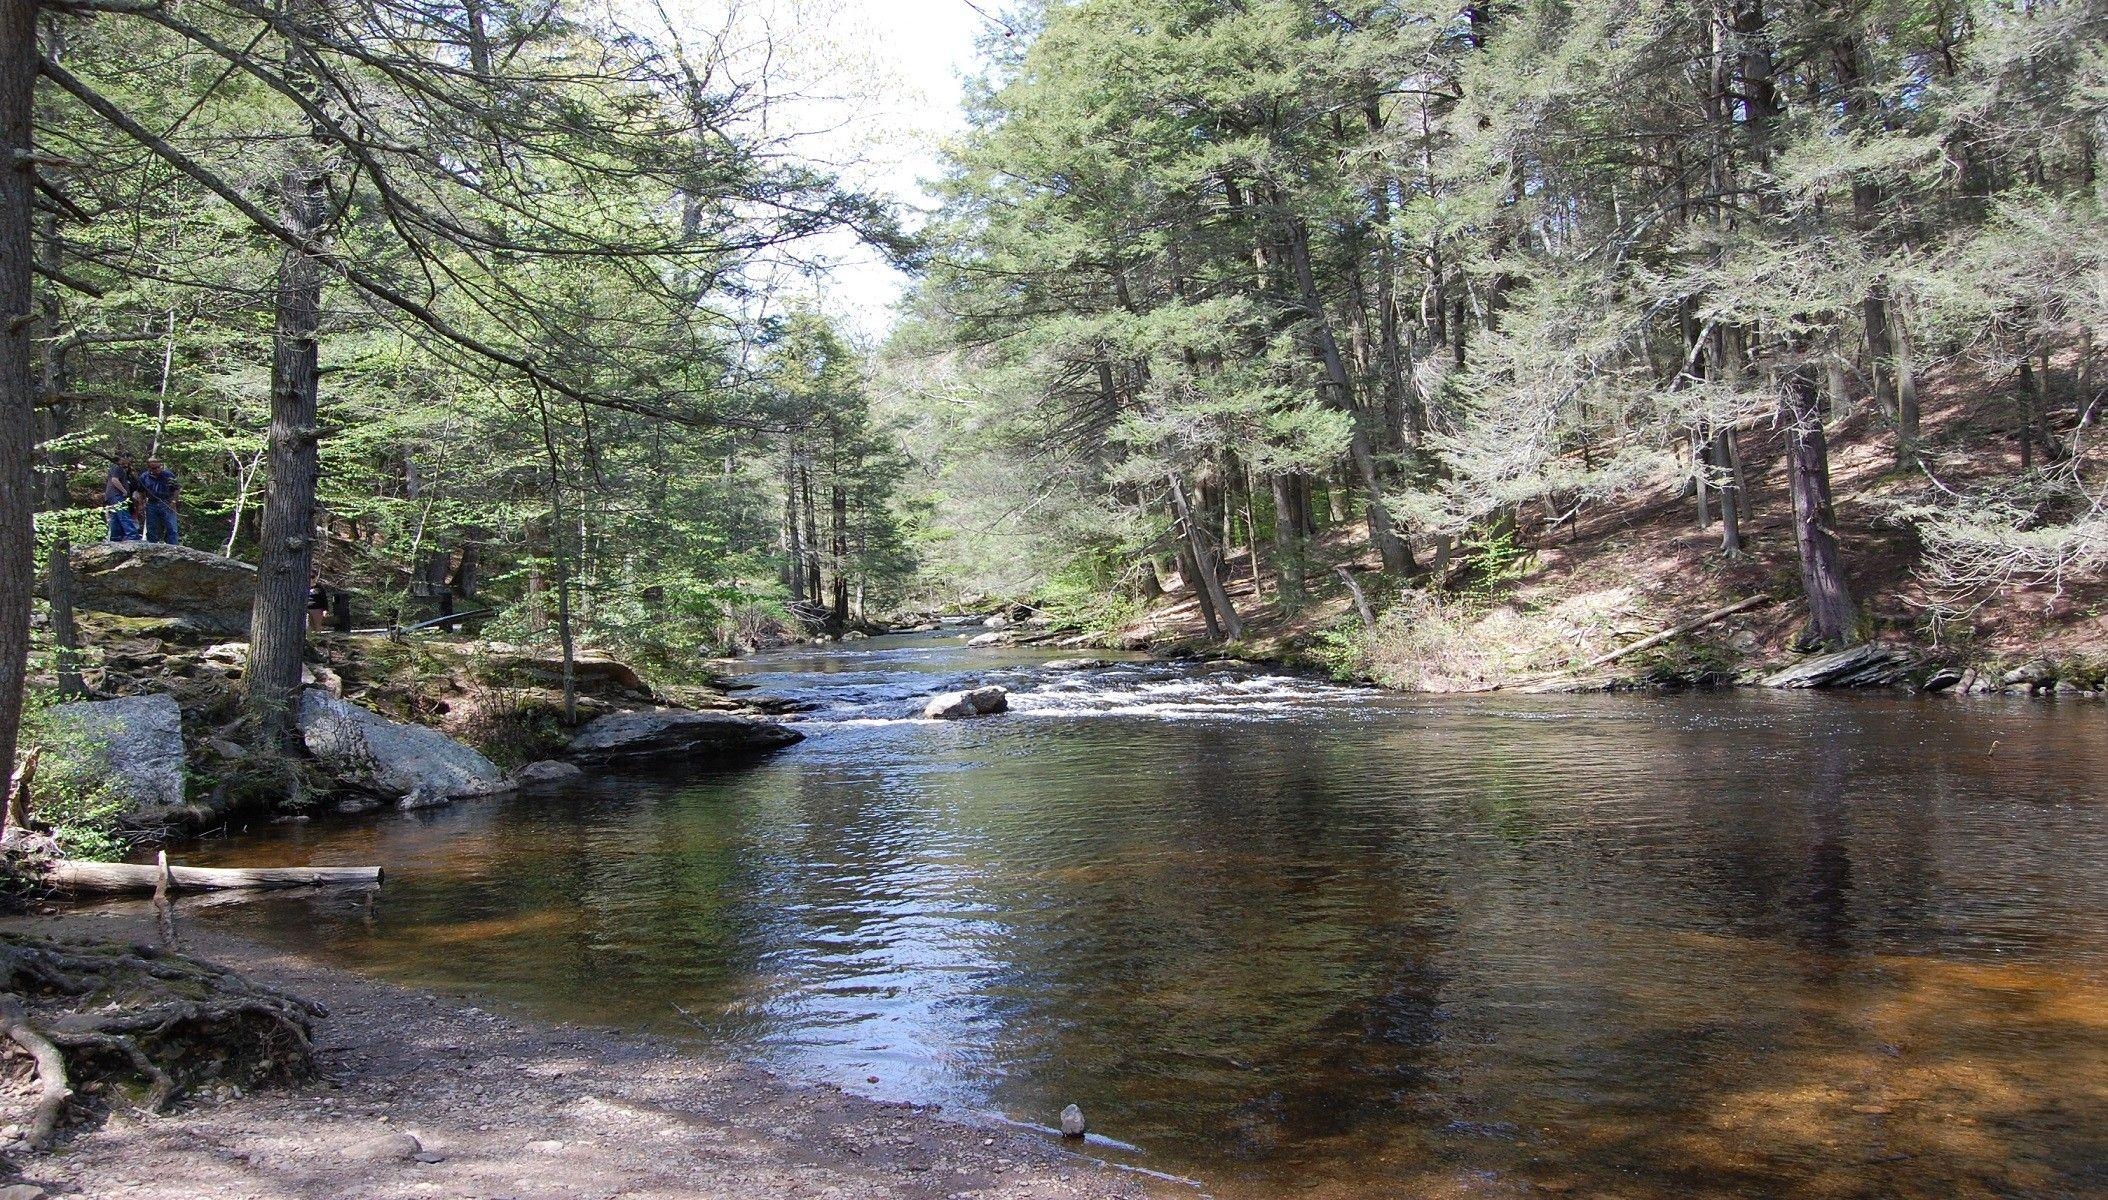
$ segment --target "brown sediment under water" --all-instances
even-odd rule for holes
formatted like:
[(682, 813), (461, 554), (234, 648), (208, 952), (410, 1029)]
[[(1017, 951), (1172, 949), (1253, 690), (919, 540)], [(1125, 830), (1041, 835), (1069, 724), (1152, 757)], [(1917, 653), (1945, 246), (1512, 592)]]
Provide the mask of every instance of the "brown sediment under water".
[[(796, 1077), (1047, 1125), (1071, 1101), (1145, 1166), (1192, 1175), (1220, 1196), (1958, 1197), (2108, 1195), (2108, 712), (2090, 703), (1756, 693), (1436, 698), (1383, 694), (1229, 665), (1120, 664), (1096, 671), (1047, 671), (1035, 652), (968, 650), (948, 634), (762, 657), (745, 667), (758, 689), (814, 702), (803, 743), (758, 763), (591, 777), (567, 787), (358, 823), (262, 827), (185, 856), (198, 863), (381, 863), (389, 874), (378, 894), (279, 895), (200, 909), (204, 919), (376, 976), (480, 997), (556, 1018), (688, 1035)], [(909, 719), (928, 692), (982, 680), (1012, 688), (1014, 713), (968, 723)]]

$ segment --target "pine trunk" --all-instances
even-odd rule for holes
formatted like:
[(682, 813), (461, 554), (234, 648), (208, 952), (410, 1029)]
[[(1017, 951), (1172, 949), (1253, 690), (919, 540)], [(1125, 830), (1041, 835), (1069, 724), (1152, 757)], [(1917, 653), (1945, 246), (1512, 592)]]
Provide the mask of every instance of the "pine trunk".
[(1802, 364), (1790, 373), (1784, 398), (1789, 439), (1788, 468), (1803, 589), (1808, 606), (1812, 638), (1832, 648), (1850, 645), (1856, 640), (1856, 613), (1841, 567), (1832, 506), (1828, 460), (1818, 390), (1811, 367)]
[[(286, 742), (292, 739), (306, 638), (305, 607), (314, 546), (316, 491), (319, 473), (318, 432), (318, 337), (323, 279), (320, 261), (308, 248), (289, 247), (282, 255), (278, 268), (267, 459), (268, 475), (260, 524), (258, 576), (252, 612), (250, 661), (243, 677), (246, 709), (266, 742)], [(295, 149), (296, 164), (279, 179), (280, 221), (310, 248), (322, 236), (327, 218), (327, 186), (324, 171), (310, 147)], [(289, 52), (289, 73), (299, 79), (304, 73), (297, 50)]]
[(36, 74), (36, 5), (30, 0), (0, 0), (0, 153), (8, 160), (0, 163), (0, 776), (12, 771), (23, 701), (34, 571), (34, 430), (36, 426), (36, 373), (33, 363), (32, 272), (33, 171), (17, 165), (16, 156), (30, 153)]

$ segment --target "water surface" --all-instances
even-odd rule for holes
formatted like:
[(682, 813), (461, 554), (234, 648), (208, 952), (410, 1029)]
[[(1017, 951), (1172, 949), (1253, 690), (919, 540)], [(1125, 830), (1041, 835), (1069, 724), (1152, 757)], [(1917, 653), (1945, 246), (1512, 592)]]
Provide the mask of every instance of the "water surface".
[[(1040, 652), (967, 650), (947, 634), (763, 657), (745, 667), (757, 689), (816, 701), (802, 744), (744, 769), (591, 778), (574, 787), (360, 824), (273, 827), (194, 856), (195, 861), (381, 863), (389, 881), (377, 897), (288, 895), (209, 909), (210, 918), (386, 978), (492, 998), (561, 1018), (693, 1034), (799, 1077), (1046, 1124), (1069, 1101), (1154, 1168), (1190, 1173), (1230, 1196), (2071, 1196), (2108, 1194), (2108, 813), (2099, 793), (2108, 715), (2085, 703), (1762, 694), (1435, 698), (1392, 696), (1232, 666), (1123, 664), (1099, 671), (1046, 672)], [(1012, 687), (1014, 714), (959, 724), (908, 719), (930, 691), (986, 680)]]

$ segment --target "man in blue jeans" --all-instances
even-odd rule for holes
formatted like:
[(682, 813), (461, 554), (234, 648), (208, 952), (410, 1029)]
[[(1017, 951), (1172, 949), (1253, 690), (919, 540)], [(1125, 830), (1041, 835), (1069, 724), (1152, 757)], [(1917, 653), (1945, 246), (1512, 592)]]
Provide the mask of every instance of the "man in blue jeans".
[(178, 541), (176, 502), (179, 486), (174, 474), (164, 466), (158, 457), (148, 457), (145, 469), (139, 477), (139, 485), (146, 495), (145, 535), (146, 541), (174, 544)]
[(133, 505), (138, 485), (130, 453), (118, 452), (106, 476), (102, 498), (108, 519), (108, 540), (116, 543), (141, 540), (141, 528), (133, 512)]

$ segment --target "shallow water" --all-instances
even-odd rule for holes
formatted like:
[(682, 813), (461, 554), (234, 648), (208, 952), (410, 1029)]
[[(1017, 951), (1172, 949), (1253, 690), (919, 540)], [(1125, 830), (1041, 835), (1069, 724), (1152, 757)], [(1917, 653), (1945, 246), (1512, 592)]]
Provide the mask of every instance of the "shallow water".
[[(756, 658), (745, 667), (758, 690), (815, 701), (802, 744), (741, 770), (589, 779), (577, 787), (356, 824), (272, 827), (191, 856), (192, 861), (382, 863), (389, 880), (378, 896), (280, 896), (201, 910), (200, 915), (377, 975), (511, 1002), (554, 1017), (694, 1034), (789, 1073), (881, 1096), (976, 1108), (1042, 1124), (1072, 1101), (1147, 1166), (1195, 1175), (1221, 1195), (2046, 1196), (2108, 1195), (2108, 808), (2100, 795), (2108, 713), (2082, 703), (1732, 693), (1679, 696), (1407, 698), (1241, 668), (1130, 663), (1092, 672), (1044, 672), (1049, 653), (969, 650), (935, 634)], [(983, 679), (1013, 688), (1012, 715), (956, 724), (907, 719), (928, 692)]]

